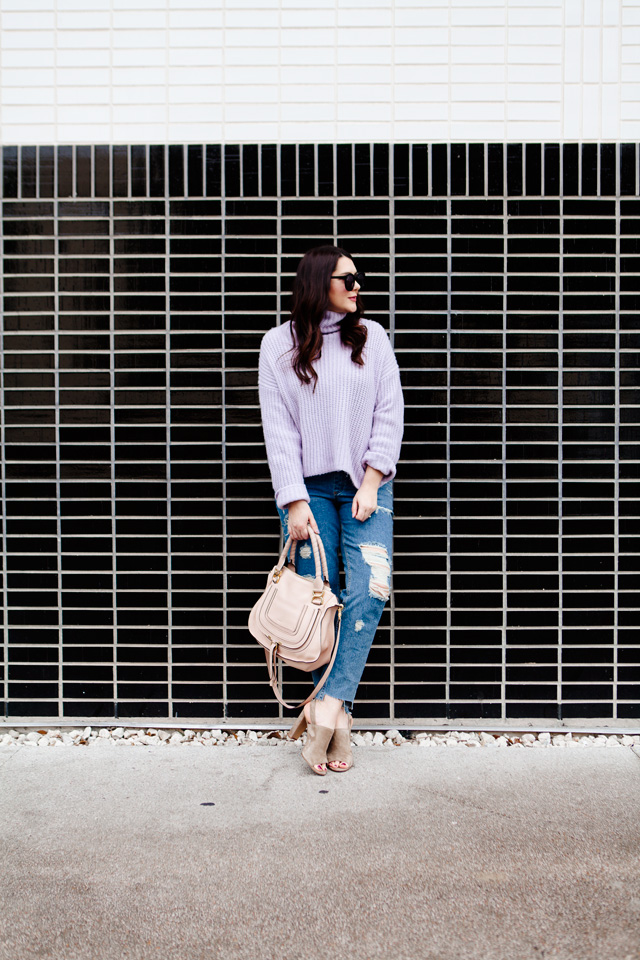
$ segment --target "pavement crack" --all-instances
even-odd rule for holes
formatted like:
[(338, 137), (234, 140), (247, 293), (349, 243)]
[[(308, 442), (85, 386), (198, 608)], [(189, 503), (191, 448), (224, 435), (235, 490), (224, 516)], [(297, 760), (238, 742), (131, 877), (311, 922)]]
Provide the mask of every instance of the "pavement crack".
[(0, 761), (0, 766), (3, 766), (11, 760), (22, 747), (19, 745), (17, 749), (13, 749), (11, 753), (4, 759)]

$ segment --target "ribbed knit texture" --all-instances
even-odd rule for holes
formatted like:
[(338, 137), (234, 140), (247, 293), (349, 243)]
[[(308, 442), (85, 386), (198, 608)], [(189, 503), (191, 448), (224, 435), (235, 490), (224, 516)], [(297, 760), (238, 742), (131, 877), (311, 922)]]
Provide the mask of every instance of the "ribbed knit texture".
[(394, 477), (403, 433), (403, 400), (398, 366), (384, 328), (375, 321), (362, 319), (369, 333), (363, 352), (364, 366), (351, 361), (351, 347), (342, 344), (339, 331), (343, 314), (327, 312), (320, 323), (323, 336), (321, 357), (312, 363), (319, 377), (315, 387), (301, 383), (292, 367), (291, 321), (269, 330), (262, 339), (259, 368), (259, 392), (264, 434), (271, 477), (278, 506), (283, 507), (295, 500), (310, 500), (303, 478), (340, 470), (348, 473), (356, 488), (360, 488), (367, 465), (381, 471), (385, 483)]

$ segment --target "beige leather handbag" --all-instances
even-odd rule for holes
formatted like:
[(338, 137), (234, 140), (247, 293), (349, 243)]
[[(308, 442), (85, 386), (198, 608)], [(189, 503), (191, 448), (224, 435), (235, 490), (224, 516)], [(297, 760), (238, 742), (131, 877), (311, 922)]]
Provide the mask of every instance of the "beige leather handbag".
[[(278, 700), (287, 708), (299, 708), (313, 699), (324, 684), (332, 668), (338, 648), (342, 606), (330, 588), (325, 551), (320, 537), (309, 526), (309, 534), (315, 562), (315, 579), (309, 579), (295, 573), (295, 558), (296, 542), (289, 537), (276, 565), (269, 574), (265, 591), (250, 612), (249, 630), (265, 651), (271, 685)], [(307, 699), (296, 705), (285, 702), (278, 688), (277, 679), (277, 658), (294, 667), (308, 672), (329, 664), (322, 678)]]

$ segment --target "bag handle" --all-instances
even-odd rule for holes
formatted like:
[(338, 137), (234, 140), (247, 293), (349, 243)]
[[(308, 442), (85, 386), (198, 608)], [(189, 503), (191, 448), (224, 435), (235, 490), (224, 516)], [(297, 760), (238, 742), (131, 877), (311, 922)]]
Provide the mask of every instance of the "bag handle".
[[(322, 571), (323, 577), (326, 582), (329, 582), (328, 569), (325, 550), (321, 537), (312, 530), (310, 526), (309, 527), (310, 536), (317, 539), (317, 546), (320, 557)], [(292, 547), (290, 551), (290, 558), (291, 562), (295, 563), (295, 559), (296, 549), (300, 543), (300, 541), (293, 541)], [(312, 546), (314, 542), (312, 538)]]
[(287, 703), (283, 698), (278, 687), (276, 661), (276, 657), (277, 645), (275, 644), (268, 650), (265, 649), (265, 654), (270, 680), (270, 684), (278, 701), (286, 708), (291, 709), (299, 709), (308, 703), (314, 698), (324, 685), (329, 675), (334, 664), (338, 649), (340, 634), (341, 623), (342, 605), (340, 605), (337, 612), (338, 622), (332, 655), (324, 674), (319, 682), (307, 698), (296, 705)]
[[(317, 592), (322, 592), (324, 581), (329, 582), (328, 570), (325, 551), (320, 536), (314, 532), (309, 525), (308, 530), (314, 557), (315, 569), (314, 590)], [(291, 551), (291, 561), (295, 562), (295, 554), (297, 543), (289, 536), (285, 544), (277, 564), (274, 572), (278, 572), (282, 570), (288, 553)]]

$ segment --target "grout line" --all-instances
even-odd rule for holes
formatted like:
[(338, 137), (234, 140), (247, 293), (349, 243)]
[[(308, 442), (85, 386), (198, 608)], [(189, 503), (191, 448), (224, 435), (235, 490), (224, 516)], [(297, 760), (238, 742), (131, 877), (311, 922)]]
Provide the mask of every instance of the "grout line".
[[(2, 336), (0, 340), (0, 394), (2, 401), (0, 408), (0, 440), (1, 458), (0, 469), (2, 504), (2, 583), (3, 615), (2, 629), (3, 637), (3, 686), (4, 714), (8, 717), (9, 707), (9, 618), (8, 595), (7, 505), (6, 486), (7, 482), (6, 469), (7, 462), (6, 453), (5, 358), (5, 322), (3, 314), (2, 321)], [(0, 270), (0, 302), (4, 303), (5, 277), (4, 270)]]
[(110, 438), (111, 454), (110, 477), (111, 500), (112, 554), (112, 587), (114, 614), (112, 629), (113, 653), (112, 675), (114, 706), (114, 713), (117, 718), (119, 701), (118, 696), (118, 620), (117, 589), (117, 504), (115, 467), (116, 463), (115, 410), (116, 401), (115, 378), (115, 232), (114, 209), (114, 200), (111, 196), (108, 201), (109, 207), (109, 245), (110, 249), (109, 266), (109, 333), (111, 361), (109, 366), (110, 388)]
[[(167, 525), (166, 529), (167, 547), (166, 569), (167, 575), (167, 681), (168, 685), (167, 696), (169, 715), (173, 717), (176, 710), (173, 694), (173, 585), (172, 578), (173, 568), (172, 559), (173, 555), (172, 544), (172, 471), (171, 448), (171, 230), (171, 206), (169, 172), (169, 147), (165, 146), (165, 162), (166, 174), (164, 180), (165, 229), (164, 233), (165, 255), (165, 431), (166, 457), (166, 508)], [(185, 191), (188, 183), (187, 155), (185, 156)]]
[(221, 471), (222, 501), (220, 506), (222, 527), (222, 700), (222, 709), (225, 717), (229, 707), (228, 658), (228, 617), (229, 601), (228, 578), (228, 539), (227, 464), (226, 411), (227, 407), (226, 396), (226, 289), (225, 280), (227, 220), (226, 201), (226, 166), (223, 148), (221, 146), (221, 195), (220, 199), (221, 213), (220, 235), (221, 253), (221, 349), (220, 360), (221, 382)]
[[(452, 621), (452, 605), (454, 597), (452, 590), (451, 544), (452, 540), (451, 453), (452, 448), (451, 433), (451, 417), (452, 345), (452, 324), (451, 317), (452, 295), (452, 223), (450, 185), (450, 145), (447, 145), (447, 186), (446, 207), (447, 229), (447, 296), (446, 319), (447, 354), (446, 361), (446, 389), (447, 421), (445, 426), (446, 442), (446, 497), (447, 501), (446, 520), (446, 536), (447, 546), (445, 562), (446, 568), (446, 621), (445, 690), (444, 699), (448, 705), (451, 700)], [(431, 187), (430, 194), (432, 193), (434, 164), (433, 159), (433, 150), (429, 149), (429, 174), (431, 178)]]
[[(616, 193), (616, 218), (615, 293), (615, 395), (614, 440), (616, 454), (614, 472), (614, 600), (613, 613), (614, 617), (613, 630), (613, 692), (612, 696), (614, 717), (617, 718), (618, 712), (619, 649), (620, 631), (619, 614), (620, 590), (620, 470), (621, 454), (620, 450), (621, 384), (621, 258), (621, 210), (620, 187), (618, 177)], [(619, 173), (619, 159), (616, 173)]]
[(557, 714), (559, 719), (562, 711), (563, 655), (564, 621), (563, 609), (564, 579), (564, 400), (564, 258), (565, 254), (564, 243), (565, 234), (564, 209), (564, 151), (561, 146), (559, 153), (559, 176), (560, 188), (559, 205), (560, 209), (559, 226), (559, 257), (558, 280), (559, 301), (558, 324), (558, 473), (557, 481), (558, 497), (558, 537), (557, 541), (559, 601), (558, 606), (557, 680), (556, 684)]
[[(392, 350), (395, 346), (396, 308), (395, 262), (395, 228), (394, 159), (393, 150), (389, 149), (388, 161), (389, 219), (389, 257), (388, 264), (389, 286), (389, 336)], [(390, 654), (390, 691), (389, 716), (395, 721), (395, 699), (394, 695), (396, 679), (396, 600), (393, 588), (393, 571), (392, 573), (389, 610), (390, 622), (389, 632)], [(372, 190), (373, 184), (374, 169), (372, 169)], [(392, 548), (392, 558), (394, 552)]]
[[(59, 217), (54, 214), (53, 236), (54, 252), (54, 345), (55, 371), (54, 375), (55, 407), (55, 444), (56, 452), (55, 475), (56, 499), (56, 545), (58, 624), (58, 716), (64, 716), (64, 690), (63, 686), (64, 672), (62, 567), (61, 478), (61, 449), (60, 430), (61, 422), (60, 399), (60, 284), (59, 261)], [(54, 165), (54, 191), (53, 210), (59, 211), (58, 165)]]
[[(508, 295), (507, 291), (508, 279), (508, 196), (505, 188), (503, 199), (503, 319), (502, 341), (503, 357), (501, 398), (502, 402), (502, 420), (501, 439), (502, 455), (501, 476), (502, 498), (502, 535), (501, 539), (502, 549), (502, 603), (501, 644), (502, 648), (500, 690), (500, 702), (501, 719), (505, 721), (507, 712), (507, 698), (506, 694), (507, 678), (507, 659), (508, 649), (507, 642), (508, 620), (508, 547), (507, 526), (508, 522), (507, 499), (507, 381), (509, 355), (507, 351), (508, 339)], [(507, 153), (506, 148), (503, 152), (503, 176), (505, 184), (507, 183)], [(525, 151), (523, 148), (523, 192), (526, 184), (526, 172), (524, 168), (524, 157)]]

